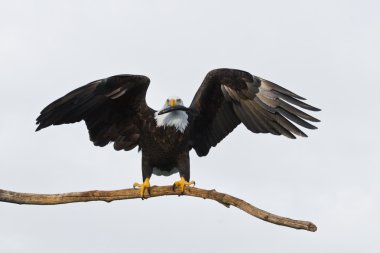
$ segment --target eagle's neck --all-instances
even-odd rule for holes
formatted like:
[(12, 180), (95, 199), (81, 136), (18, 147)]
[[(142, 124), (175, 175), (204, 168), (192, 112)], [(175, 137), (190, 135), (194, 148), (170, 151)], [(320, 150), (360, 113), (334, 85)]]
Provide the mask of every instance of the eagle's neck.
[(186, 112), (182, 111), (173, 111), (165, 114), (160, 115), (159, 116), (157, 111), (155, 114), (155, 118), (157, 126), (158, 127), (174, 126), (179, 132), (185, 133), (184, 132), (188, 124), (188, 116)]

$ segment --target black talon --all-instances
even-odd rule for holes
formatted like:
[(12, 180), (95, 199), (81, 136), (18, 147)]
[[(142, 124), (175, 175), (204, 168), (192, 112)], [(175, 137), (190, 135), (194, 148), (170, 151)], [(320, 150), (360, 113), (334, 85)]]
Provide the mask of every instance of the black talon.
[(150, 189), (151, 191), (150, 187), (147, 187), (148, 195), (151, 196), (151, 192)]

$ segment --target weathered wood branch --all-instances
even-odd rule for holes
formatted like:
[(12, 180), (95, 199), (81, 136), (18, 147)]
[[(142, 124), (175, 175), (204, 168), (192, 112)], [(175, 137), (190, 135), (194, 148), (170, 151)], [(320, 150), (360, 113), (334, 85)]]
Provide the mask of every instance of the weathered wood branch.
[[(0, 190), (0, 201), (19, 204), (42, 205), (54, 205), (77, 202), (100, 201), (110, 202), (115, 200), (132, 199), (140, 198), (140, 191), (137, 189), (130, 188), (132, 189), (127, 189), (108, 191), (98, 191), (98, 190), (83, 192), (78, 192), (58, 194), (43, 194), (21, 193), (4, 190)], [(266, 211), (260, 209), (240, 199), (227, 194), (218, 192), (215, 190), (208, 190), (192, 187), (186, 187), (183, 195), (196, 197), (214, 200), (228, 207), (232, 205), (240, 209), (253, 216), (268, 222), (297, 229), (302, 229), (314, 232), (318, 229), (312, 222), (292, 219), (272, 214)], [(145, 196), (146, 198), (163, 196), (168, 195), (180, 195), (179, 189), (173, 191), (172, 186), (155, 186), (150, 188), (150, 192), (146, 191)]]

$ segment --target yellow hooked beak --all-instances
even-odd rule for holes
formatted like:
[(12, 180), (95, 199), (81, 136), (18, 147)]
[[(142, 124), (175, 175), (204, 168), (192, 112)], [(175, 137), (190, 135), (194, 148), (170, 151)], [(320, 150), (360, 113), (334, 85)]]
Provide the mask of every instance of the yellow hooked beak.
[(174, 99), (170, 99), (169, 102), (170, 107), (172, 107), (176, 105), (176, 100)]

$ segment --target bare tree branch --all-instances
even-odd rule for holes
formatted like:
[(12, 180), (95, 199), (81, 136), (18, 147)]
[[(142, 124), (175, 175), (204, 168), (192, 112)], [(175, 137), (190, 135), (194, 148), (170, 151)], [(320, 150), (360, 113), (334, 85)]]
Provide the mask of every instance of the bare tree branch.
[[(58, 194), (43, 194), (21, 193), (3, 190), (0, 189), (0, 201), (19, 204), (44, 205), (54, 205), (77, 202), (100, 201), (110, 202), (115, 200), (132, 199), (140, 198), (140, 190), (131, 188), (132, 189), (127, 189), (108, 191), (98, 191), (98, 190), (83, 192), (78, 192)], [(272, 214), (266, 211), (260, 209), (240, 199), (227, 194), (218, 192), (215, 190), (208, 190), (192, 187), (186, 187), (183, 195), (184, 195), (214, 200), (222, 204), (227, 207), (231, 205), (240, 209), (251, 215), (268, 222), (297, 229), (302, 229), (314, 232), (318, 229), (312, 222), (292, 219)], [(145, 192), (145, 198), (164, 196), (167, 195), (180, 195), (179, 189), (173, 190), (171, 186), (153, 186), (150, 190)]]

